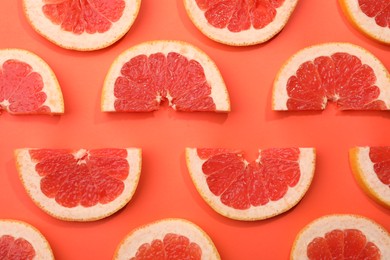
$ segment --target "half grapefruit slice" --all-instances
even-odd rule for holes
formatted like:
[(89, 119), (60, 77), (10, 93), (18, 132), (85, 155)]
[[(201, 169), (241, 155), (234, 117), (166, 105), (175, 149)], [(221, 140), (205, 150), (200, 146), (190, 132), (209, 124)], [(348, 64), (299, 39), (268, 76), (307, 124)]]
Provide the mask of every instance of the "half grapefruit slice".
[(201, 148), (186, 148), (186, 160), (190, 175), (198, 191), (205, 201), (217, 212), (226, 217), (239, 220), (259, 220), (272, 217), (287, 211), (297, 204), (302, 198), (310, 186), (314, 174), (315, 162), (315, 150), (311, 148), (273, 148), (260, 150), (258, 159), (251, 162), (244, 160), (242, 152), (225, 149)]
[(346, 215), (327, 215), (313, 221), (300, 231), (295, 240), (292, 248), (291, 255), (292, 260), (308, 259), (312, 260), (327, 259), (366, 259), (364, 260), (390, 259), (390, 234), (381, 226), (372, 220), (361, 216), (344, 214)]
[(220, 72), (214, 62), (202, 51), (188, 43), (176, 41), (154, 41), (142, 43), (127, 50), (117, 57), (111, 66), (106, 76), (102, 92), (101, 110), (107, 112), (144, 112), (158, 110), (161, 101), (167, 100), (173, 109), (181, 111), (213, 111), (226, 112), (230, 110), (230, 103), (228, 93)]
[(64, 105), (62, 93), (56, 77), (48, 64), (35, 54), (25, 50), (19, 49), (0, 49), (0, 112), (4, 110), (12, 114), (62, 114), (64, 111)]
[(141, 167), (141, 150), (137, 148), (119, 149), (108, 148), (110, 149), (75, 150), (57, 149), (15, 149), (16, 162), (20, 177), (25, 189), (37, 206), (50, 215), (59, 219), (73, 221), (94, 221), (112, 215), (127, 204), (132, 197), (136, 189), (140, 175)]
[(298, 0), (273, 0), (251, 1), (240, 0), (236, 1), (214, 0), (184, 0), (186, 10), (191, 20), (200, 31), (212, 40), (229, 45), (236, 46), (244, 46), (253, 45), (265, 42), (273, 37), (282, 30), (288, 21), (297, 4)]
[(23, 9), (28, 21), (38, 33), (50, 41), (64, 48), (85, 51), (101, 49), (113, 44), (121, 38), (128, 32), (136, 18), (141, 4), (141, 0), (97, 0), (93, 1), (81, 0), (23, 0)]
[(347, 17), (355, 27), (363, 33), (372, 38), (386, 44), (390, 44), (390, 6), (388, 0), (339, 0), (341, 6), (344, 12)]
[(10, 259), (35, 259), (50, 260), (54, 259), (53, 253), (49, 244), (45, 237), (41, 233), (41, 232), (31, 225), (22, 221), (17, 220), (5, 219), (0, 219), (0, 258), (5, 260)]
[(180, 219), (163, 219), (140, 227), (129, 233), (119, 245), (115, 253), (114, 259), (119, 260), (126, 260), (130, 259), (134, 260), (159, 259), (187, 259), (198, 260), (205, 259), (216, 260), (221, 258), (214, 244), (208, 235), (199, 227), (188, 220)]
[(274, 82), (272, 106), (274, 110), (324, 110), (328, 100), (336, 102), (338, 108), (344, 110), (390, 110), (390, 78), (389, 73), (382, 63), (373, 55), (361, 47), (348, 43), (326, 43), (308, 47), (301, 50), (291, 57), (279, 71)]
[(350, 164), (355, 178), (362, 189), (373, 199), (386, 207), (390, 208), (390, 147), (381, 146), (383, 147), (376, 146), (378, 147), (355, 147), (350, 150)]

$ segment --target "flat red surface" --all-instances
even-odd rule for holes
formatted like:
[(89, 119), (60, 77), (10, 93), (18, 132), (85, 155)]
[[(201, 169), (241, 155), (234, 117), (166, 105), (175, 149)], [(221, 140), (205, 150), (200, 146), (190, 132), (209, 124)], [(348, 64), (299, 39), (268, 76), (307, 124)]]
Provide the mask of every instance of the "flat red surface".
[[(143, 0), (137, 20), (127, 35), (115, 45), (102, 50), (91, 52), (80, 52), (61, 49), (40, 36), (31, 28), (23, 14), (21, 1), (0, 1), (0, 48), (23, 48), (39, 54), (51, 67), (59, 79), (64, 96), (66, 113), (61, 116), (12, 116), (3, 112), (0, 118), (0, 218), (11, 218), (26, 221), (35, 226), (44, 234), (50, 243), (57, 259), (111, 259), (118, 244), (127, 233), (138, 226), (163, 218), (176, 217), (189, 219), (203, 228), (213, 240), (223, 259), (287, 259), (296, 234), (304, 225), (322, 215), (334, 213), (349, 213), (360, 214), (371, 218), (390, 230), (390, 211), (378, 205), (365, 195), (354, 180), (349, 166), (348, 149), (357, 145), (390, 145), (390, 112), (338, 112), (332, 104), (324, 112), (276, 112), (271, 110), (271, 96), (273, 79), (284, 61), (297, 51), (309, 45), (333, 41), (349, 42), (362, 46), (378, 57), (390, 69), (390, 48), (365, 37), (353, 28), (343, 15), (337, 1), (301, 0), (291, 18), (281, 33), (265, 44), (249, 47), (231, 47), (213, 42), (200, 33), (190, 21), (180, 0)], [(139, 147), (143, 149), (143, 166), (139, 185), (132, 201), (120, 212), (103, 220), (89, 223), (76, 223), (60, 221), (49, 216), (36, 207), (27, 195), (18, 177), (12, 150), (23, 147), (63, 148)], [(201, 48), (216, 62), (227, 85), (231, 97), (232, 111), (228, 114), (202, 113), (178, 113), (164, 106), (157, 112), (141, 114), (108, 114), (100, 112), (100, 96), (104, 78), (114, 58), (128, 48), (145, 41), (158, 39), (184, 40)], [(284, 214), (264, 221), (242, 222), (228, 219), (214, 212), (202, 199), (194, 187), (186, 167), (184, 153), (184, 147), (222, 147), (246, 150), (248, 159), (255, 158), (258, 148), (291, 146), (312, 147), (317, 148), (317, 160), (314, 180), (303, 200), (294, 208)]]

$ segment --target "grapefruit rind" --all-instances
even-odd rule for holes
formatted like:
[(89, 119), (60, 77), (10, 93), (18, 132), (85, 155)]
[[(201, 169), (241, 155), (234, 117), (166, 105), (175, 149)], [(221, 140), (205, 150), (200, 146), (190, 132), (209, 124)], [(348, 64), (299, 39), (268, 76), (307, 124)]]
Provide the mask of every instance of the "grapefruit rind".
[(276, 9), (277, 13), (273, 21), (261, 29), (255, 29), (252, 25), (250, 29), (239, 32), (232, 32), (225, 28), (222, 29), (213, 27), (207, 20), (204, 15), (204, 13), (198, 6), (195, 0), (184, 0), (185, 9), (193, 24), (205, 35), (209, 38), (217, 42), (233, 46), (248, 46), (263, 43), (271, 39), (282, 30), (288, 21), (298, 2), (298, 0), (286, 0), (283, 5)]
[(9, 235), (16, 238), (22, 238), (29, 242), (33, 247), (35, 251), (36, 255), (34, 259), (50, 260), (54, 258), (52, 250), (47, 240), (38, 229), (31, 225), (25, 222), (17, 220), (9, 219), (0, 219), (0, 238), (4, 235)]
[(378, 41), (388, 45), (390, 44), (390, 29), (387, 27), (382, 27), (375, 23), (375, 18), (371, 18), (364, 13), (359, 6), (359, 2), (356, 0), (339, 0), (340, 5), (344, 13), (350, 22), (361, 32), (367, 36)]
[(326, 215), (315, 220), (310, 223), (299, 232), (292, 247), (290, 258), (291, 260), (308, 259), (306, 254), (308, 245), (311, 241), (317, 237), (324, 237), (326, 233), (336, 229), (344, 230), (347, 229), (356, 229), (361, 231), (366, 236), (367, 240), (374, 243), (379, 249), (381, 253), (382, 259), (390, 259), (390, 235), (387, 230), (372, 220), (362, 216), (345, 214), (335, 214), (331, 215)]
[[(198, 61), (203, 68), (206, 78), (211, 87), (211, 96), (216, 106), (216, 111), (222, 112), (226, 112), (230, 111), (230, 104), (229, 95), (221, 74), (220, 73), (215, 63), (210, 58), (210, 57), (198, 48), (185, 42), (164, 40), (159, 41), (152, 41), (143, 43), (130, 48), (117, 57), (112, 64), (106, 76), (102, 91), (101, 106), (101, 110), (105, 112), (115, 112), (114, 104), (116, 99), (114, 92), (115, 81), (121, 74), (121, 69), (126, 62), (139, 55), (150, 55), (159, 52), (166, 55), (171, 52), (176, 52), (184, 56), (188, 59)], [(156, 98), (158, 101), (157, 94), (156, 94)]]
[(67, 49), (83, 51), (88, 51), (102, 49), (111, 45), (123, 37), (130, 29), (137, 17), (141, 4), (141, 0), (125, 0), (126, 4), (122, 15), (118, 21), (114, 22), (109, 30), (103, 33), (90, 34), (85, 32), (79, 35), (61, 29), (61, 26), (53, 23), (46, 17), (42, 10), (45, 1), (27, 0), (23, 0), (23, 9), (29, 23), (31, 24), (35, 31), (48, 40), (61, 47)]
[[(301, 64), (305, 62), (321, 56), (329, 56), (338, 52), (344, 52), (355, 56), (361, 60), (362, 64), (367, 64), (373, 69), (377, 78), (376, 85), (380, 90), (380, 94), (377, 100), (382, 100), (388, 109), (390, 109), (390, 75), (383, 63), (380, 61), (372, 54), (365, 49), (359, 46), (349, 43), (335, 42), (333, 43), (325, 43), (304, 48), (289, 58), (281, 68), (278, 73), (275, 79), (273, 88), (272, 105), (272, 110), (283, 111), (288, 110), (287, 101), (289, 98), (286, 87), (289, 78), (295, 74)], [(326, 96), (324, 99), (322, 109), (325, 109), (327, 102)]]
[(357, 182), (366, 194), (380, 204), (390, 209), (390, 188), (386, 185), (380, 181), (374, 169), (374, 165), (369, 156), (370, 147), (355, 147), (350, 149), (349, 155), (352, 172)]
[(197, 148), (186, 148), (186, 161), (189, 172), (193, 182), (197, 190), (210, 207), (214, 209), (218, 213), (226, 217), (237, 220), (251, 221), (267, 219), (283, 213), (295, 206), (303, 197), (309, 188), (314, 175), (315, 165), (315, 148), (299, 148), (300, 152), (299, 164), (301, 176), (297, 184), (293, 187), (289, 187), (287, 192), (284, 197), (276, 201), (270, 201), (266, 204), (262, 206), (252, 206), (248, 209), (244, 210), (235, 209), (224, 204), (220, 200), (219, 196), (214, 195), (209, 188), (204, 174), (202, 170), (202, 165), (206, 160), (200, 159), (197, 153)]
[(29, 151), (34, 149), (24, 148), (15, 150), (16, 163), (20, 178), (23, 185), (28, 194), (35, 204), (45, 212), (50, 215), (61, 220), (70, 221), (78, 221), (82, 222), (87, 221), (95, 221), (109, 216), (120, 210), (122, 208), (130, 201), (136, 190), (140, 176), (142, 159), (141, 153), (141, 149), (135, 148), (126, 148), (128, 154), (127, 158), (130, 168), (128, 178), (124, 181), (125, 187), (122, 193), (114, 200), (106, 204), (100, 204), (90, 207), (84, 207), (80, 205), (72, 208), (68, 208), (60, 205), (53, 199), (49, 198), (41, 191), (40, 184), (41, 178), (35, 169), (36, 162), (33, 161), (30, 155)]
[(56, 77), (53, 71), (45, 61), (37, 55), (29, 51), (21, 49), (10, 48), (8, 49), (0, 49), (0, 65), (4, 64), (8, 60), (17, 60), (29, 64), (32, 68), (32, 70), (40, 74), (42, 78), (44, 86), (43, 87), (42, 92), (46, 93), (47, 99), (42, 105), (50, 108), (52, 114), (64, 114), (64, 104), (62, 92), (60, 86)]
[(126, 260), (134, 257), (140, 246), (146, 243), (150, 243), (155, 239), (163, 240), (164, 236), (169, 233), (170, 233), (186, 236), (190, 241), (195, 243), (200, 246), (202, 253), (201, 259), (217, 260), (221, 258), (212, 240), (200, 227), (189, 221), (184, 219), (170, 218), (168, 219), (164, 219), (139, 227), (131, 232), (122, 240), (117, 249), (114, 256), (114, 259), (119, 260)]

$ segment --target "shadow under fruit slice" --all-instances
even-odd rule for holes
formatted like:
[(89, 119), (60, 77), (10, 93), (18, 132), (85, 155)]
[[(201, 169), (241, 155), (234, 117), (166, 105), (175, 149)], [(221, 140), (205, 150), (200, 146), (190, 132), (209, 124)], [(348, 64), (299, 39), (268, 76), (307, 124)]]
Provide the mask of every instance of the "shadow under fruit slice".
[(184, 259), (199, 260), (203, 259), (216, 260), (220, 259), (219, 253), (209, 236), (199, 227), (188, 220), (180, 219), (164, 219), (142, 226), (134, 230), (127, 235), (120, 244), (117, 249), (114, 256), (114, 260), (126, 260), (167, 259)]
[(5, 260), (10, 259), (35, 259), (50, 260), (54, 259), (52, 251), (48, 242), (42, 234), (34, 227), (27, 223), (18, 220), (8, 219), (0, 219), (0, 258)]
[(287, 211), (297, 204), (302, 198), (310, 186), (314, 174), (315, 164), (315, 150), (311, 148), (272, 148), (261, 150), (257, 160), (248, 163), (244, 158), (241, 152), (232, 150), (215, 148), (186, 148), (186, 160), (188, 169), (192, 179), (198, 191), (205, 201), (217, 212), (226, 217), (239, 220), (259, 220), (272, 217)]
[(59, 85), (56, 76), (46, 62), (36, 55), (28, 51), (20, 49), (0, 49), (0, 113), (3, 109), (11, 114), (62, 114), (64, 111), (64, 105), (62, 93)]
[(16, 162), (20, 177), (25, 189), (34, 202), (45, 212), (59, 219), (73, 221), (92, 221), (110, 216), (126, 205), (132, 197), (136, 189), (141, 171), (141, 150), (137, 148), (120, 149), (109, 148), (105, 149), (78, 150), (56, 149), (15, 149)]
[(96, 0), (92, 1), (84, 0), (23, 0), (23, 9), (28, 21), (37, 32), (44, 37), (55, 44), (64, 48), (85, 51), (95, 50), (104, 48), (116, 42), (128, 32), (136, 18), (141, 4), (141, 0)]
[(390, 234), (381, 226), (372, 220), (362, 216), (345, 214), (339, 215), (334, 214), (321, 217), (315, 220), (309, 224), (300, 231), (295, 239), (291, 253), (291, 260), (307, 259), (314, 260), (339, 259), (363, 259), (367, 260), (390, 259)]
[(213, 61), (202, 51), (188, 43), (176, 41), (153, 41), (143, 43), (127, 50), (118, 56), (111, 66), (106, 76), (102, 92), (101, 109), (106, 112), (145, 112), (158, 110), (161, 101), (168, 101), (170, 106), (176, 110), (183, 111), (210, 111), (225, 112), (230, 111), (230, 103), (228, 93), (220, 72)]
[(324, 110), (328, 100), (336, 103), (338, 108), (342, 110), (390, 110), (390, 78), (389, 73), (382, 63), (374, 56), (366, 50), (361, 47), (348, 43), (325, 43), (304, 48), (292, 56), (282, 67), (279, 71), (274, 82), (272, 109), (277, 110)]
[(184, 0), (186, 11), (195, 26), (204, 34), (212, 40), (229, 45), (238, 46), (244, 46), (253, 45), (265, 42), (273, 37), (282, 30), (288, 21), (299, 0), (271, 0), (253, 1), (239, 0), (235, 1), (215, 0)]
[(353, 174), (357, 182), (366, 194), (382, 205), (390, 209), (390, 146), (377, 146), (375, 147), (355, 147), (350, 150), (350, 163)]

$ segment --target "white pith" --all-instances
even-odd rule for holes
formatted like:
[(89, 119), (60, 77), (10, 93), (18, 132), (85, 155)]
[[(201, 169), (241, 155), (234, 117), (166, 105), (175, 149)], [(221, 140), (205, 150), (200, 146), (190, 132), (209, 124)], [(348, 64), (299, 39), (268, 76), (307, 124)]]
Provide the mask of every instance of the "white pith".
[(15, 239), (22, 238), (29, 242), (33, 247), (35, 251), (36, 255), (33, 259), (36, 260), (50, 260), (54, 259), (52, 251), (49, 244), (44, 236), (34, 227), (24, 222), (16, 220), (6, 219), (0, 219), (0, 237), (5, 235), (9, 235), (15, 238)]
[(84, 207), (80, 205), (72, 208), (65, 207), (57, 203), (54, 198), (49, 198), (41, 191), (40, 184), (42, 177), (36, 172), (35, 167), (37, 163), (32, 160), (29, 151), (30, 149), (17, 149), (15, 152), (20, 177), (26, 190), (32, 199), (39, 207), (50, 215), (60, 219), (74, 221), (88, 221), (100, 219), (111, 215), (126, 205), (132, 197), (137, 187), (140, 175), (141, 167), (141, 150), (137, 148), (127, 148), (127, 160), (130, 168), (127, 179), (123, 181), (125, 186), (124, 190), (116, 199), (109, 203), (105, 204), (101, 204), (99, 203), (91, 207)]
[(298, 0), (286, 0), (280, 7), (276, 9), (277, 13), (273, 21), (261, 29), (255, 29), (252, 25), (250, 29), (239, 32), (232, 32), (225, 28), (222, 29), (216, 28), (209, 23), (204, 15), (204, 11), (199, 8), (195, 0), (184, 0), (185, 7), (192, 21), (198, 29), (211, 39), (215, 40), (215, 41), (230, 45), (237, 46), (253, 45), (267, 41), (281, 31), (290, 17), (297, 4)]
[[(273, 110), (288, 110), (287, 105), (287, 101), (289, 98), (287, 91), (287, 84), (288, 80), (291, 76), (296, 75), (296, 72), (301, 64), (307, 61), (312, 61), (316, 58), (322, 56), (329, 56), (338, 52), (344, 52), (355, 56), (361, 60), (362, 64), (366, 64), (373, 68), (377, 79), (375, 84), (380, 90), (380, 94), (377, 100), (382, 100), (388, 109), (390, 109), (390, 78), (389, 73), (383, 64), (373, 55), (361, 47), (348, 43), (343, 43), (326, 43), (312, 46), (302, 49), (288, 59), (278, 73), (275, 79), (273, 89)], [(324, 102), (323, 110), (327, 104)]]
[(222, 215), (233, 219), (242, 220), (256, 220), (265, 219), (282, 213), (288, 210), (297, 204), (302, 198), (308, 189), (314, 176), (315, 160), (315, 148), (300, 148), (300, 156), (299, 160), (300, 172), (301, 174), (298, 183), (293, 187), (289, 187), (287, 192), (281, 200), (274, 201), (270, 201), (266, 204), (262, 206), (252, 206), (248, 209), (244, 210), (235, 209), (224, 204), (220, 201), (220, 197), (213, 194), (209, 188), (204, 174), (202, 170), (202, 165), (207, 160), (203, 160), (198, 156), (196, 148), (186, 148), (186, 153), (187, 165), (192, 179), (197, 189), (204, 200), (216, 211)]
[[(211, 87), (211, 94), (210, 96), (213, 100), (216, 106), (216, 110), (221, 112), (230, 110), (230, 105), (229, 96), (223, 79), (215, 63), (202, 51), (188, 43), (176, 41), (154, 41), (150, 42), (146, 42), (128, 49), (118, 56), (110, 68), (106, 76), (102, 92), (102, 111), (109, 112), (115, 112), (114, 104), (116, 99), (114, 95), (115, 80), (121, 75), (121, 69), (126, 62), (139, 55), (146, 55), (148, 56), (155, 53), (161, 53), (165, 55), (171, 52), (175, 52), (181, 54), (189, 60), (194, 60), (200, 63), (204, 70), (205, 76)], [(156, 99), (159, 100), (159, 93), (156, 93)]]
[(342, 230), (351, 229), (356, 229), (361, 231), (366, 237), (368, 241), (372, 242), (377, 246), (381, 253), (381, 259), (390, 259), (390, 235), (385, 229), (370, 219), (361, 216), (353, 215), (328, 215), (315, 220), (309, 224), (299, 233), (295, 242), (291, 254), (291, 260), (303, 260), (308, 259), (307, 254), (307, 246), (315, 237), (324, 237), (326, 233), (336, 229)]
[[(25, 62), (31, 66), (33, 72), (38, 72), (42, 77), (43, 83), (43, 87), (42, 92), (46, 93), (47, 97), (46, 101), (43, 104), (43, 106), (48, 106), (53, 114), (60, 114), (64, 112), (64, 103), (62, 93), (58, 82), (56, 77), (54, 73), (47, 63), (35, 54), (26, 50), (18, 49), (0, 49), (0, 67), (8, 60), (17, 60), (21, 62)], [(8, 99), (6, 100), (3, 105), (9, 105)]]
[(103, 33), (97, 33), (91, 34), (84, 32), (78, 36), (72, 32), (64, 31), (61, 26), (53, 23), (46, 17), (42, 10), (44, 4), (44, 0), (23, 0), (24, 8), (25, 13), (30, 23), (37, 32), (52, 42), (64, 48), (79, 50), (94, 50), (106, 47), (112, 44), (121, 38), (130, 28), (137, 17), (141, 2), (141, 0), (125, 0), (126, 4), (122, 15), (118, 21), (112, 23), (112, 27), (107, 31)]
[(206, 233), (196, 225), (186, 220), (180, 219), (164, 219), (141, 227), (131, 232), (121, 243), (116, 252), (114, 259), (119, 260), (127, 260), (134, 257), (140, 246), (146, 243), (150, 243), (156, 239), (162, 240), (166, 234), (171, 233), (187, 237), (190, 241), (195, 243), (200, 246), (202, 253), (201, 259), (215, 260), (220, 259), (220, 257), (212, 241)]

